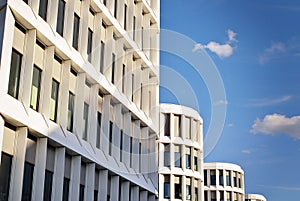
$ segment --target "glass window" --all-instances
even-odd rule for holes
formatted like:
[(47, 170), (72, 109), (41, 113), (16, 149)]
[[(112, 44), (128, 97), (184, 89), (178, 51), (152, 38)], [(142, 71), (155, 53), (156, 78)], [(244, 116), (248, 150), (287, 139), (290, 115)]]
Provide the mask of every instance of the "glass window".
[(122, 128), (120, 131), (120, 161), (123, 162), (122, 151), (123, 153), (123, 148), (124, 134)]
[(214, 170), (210, 170), (210, 185), (216, 185), (216, 171)]
[(63, 187), (63, 194), (62, 201), (68, 201), (69, 199), (69, 189), (70, 179), (66, 178), (64, 178)]
[(74, 17), (73, 32), (73, 37), (72, 46), (77, 50), (78, 50), (79, 36), (79, 29), (80, 17), (75, 13), (74, 12)]
[(19, 89), (20, 75), (22, 59), (22, 54), (17, 51), (18, 50), (12, 49), (11, 63), (10, 70), (9, 83), (8, 90), (8, 94), (12, 96), (17, 99), (18, 99)]
[(238, 174), (238, 187), (241, 188), (242, 188), (242, 184), (241, 179), (242, 176), (239, 172)]
[(175, 158), (174, 166), (177, 167), (181, 167), (181, 155), (180, 146), (178, 145), (174, 145), (174, 160)]
[(21, 200), (24, 201), (31, 201), (32, 185), (33, 177), (34, 165), (27, 162), (25, 162), (24, 171), (23, 179), (22, 198)]
[(166, 136), (170, 136), (170, 114), (165, 114), (164, 117), (165, 115), (165, 119), (164, 134)]
[(191, 169), (191, 148), (190, 147), (186, 147), (185, 150), (185, 155), (186, 169)]
[(181, 183), (182, 185), (181, 178), (180, 176), (179, 176), (175, 176), (174, 181), (175, 179), (175, 199), (180, 199), (182, 198)]
[(52, 79), (52, 88), (51, 92), (50, 109), (50, 119), (56, 122), (57, 120), (57, 112), (58, 100), (59, 86), (59, 82), (58, 82), (54, 79)]
[(127, 30), (127, 4), (125, 4), (124, 7), (124, 29)]
[(231, 196), (231, 192), (227, 192), (226, 194), (227, 194), (226, 198), (227, 196), (227, 201), (232, 201)]
[(198, 167), (198, 152), (199, 154), (198, 150), (195, 149), (194, 152), (194, 171), (198, 171), (199, 170)]
[(89, 27), (88, 32), (88, 40), (87, 49), (88, 61), (91, 62), (92, 54), (92, 42), (93, 36), (93, 32)]
[(73, 130), (73, 125), (74, 113), (74, 109), (75, 95), (73, 93), (69, 92), (68, 107), (68, 118), (67, 131), (68, 129), (71, 133)]
[(136, 32), (135, 34), (136, 30), (136, 18), (134, 15), (133, 20), (133, 40), (135, 40), (135, 38)]
[(111, 83), (113, 83), (114, 85), (115, 81), (115, 75), (114, 77), (115, 71), (115, 57), (116, 57), (114, 53), (112, 53), (112, 63), (111, 67), (112, 65), (111, 78)]
[(223, 178), (223, 170), (218, 170), (219, 172), (219, 185), (224, 185)]
[(233, 172), (233, 181), (234, 187), (237, 187), (237, 172)]
[(62, 36), (63, 36), (64, 23), (65, 7), (65, 1), (63, 0), (59, 0), (58, 5), (57, 23), (56, 27), (56, 31)]
[(104, 56), (105, 48), (105, 44), (102, 40), (101, 42), (101, 46), (100, 59), (100, 72), (103, 73), (104, 71)]
[(39, 107), (40, 88), (41, 84), (41, 78), (42, 70), (40, 69), (35, 65), (34, 64), (32, 79), (31, 96), (30, 107), (35, 110), (37, 111)]
[(122, 73), (122, 93), (125, 93), (125, 80), (126, 72), (126, 68), (125, 64), (123, 64)]
[(191, 200), (191, 179), (190, 178), (186, 178), (186, 200)]
[(207, 186), (207, 170), (204, 170), (204, 185)]
[(186, 132), (185, 136), (187, 139), (191, 139), (191, 119), (186, 117), (185, 120), (186, 125), (185, 123), (186, 128), (185, 130)]
[(195, 179), (194, 182), (194, 189), (195, 197), (195, 201), (198, 201), (199, 199), (199, 190), (198, 185), (199, 181)]
[(99, 112), (97, 112), (97, 132), (96, 147), (99, 148), (100, 148), (100, 142), (101, 128), (101, 122), (102, 114)]
[(170, 199), (170, 175), (164, 175), (164, 198), (169, 199)]
[(47, 170), (45, 172), (44, 188), (44, 199), (42, 200), (47, 201), (51, 201), (52, 186), (53, 174), (51, 171)]
[(48, 0), (40, 0), (39, 7), (39, 15), (45, 20), (46, 20), (47, 14), (47, 10)]
[(226, 184), (227, 186), (231, 186), (231, 175), (230, 171), (226, 171)]
[(164, 166), (166, 167), (170, 167), (170, 144), (164, 144)]
[(83, 139), (86, 140), (87, 140), (88, 130), (88, 124), (89, 126), (88, 122), (89, 106), (87, 103), (84, 103), (84, 107), (83, 120), (83, 127), (84, 125), (83, 134)]
[(174, 137), (180, 137), (181, 129), (181, 120), (180, 115), (174, 115)]
[(112, 146), (113, 131), (113, 122), (110, 121), (109, 128), (109, 155), (113, 154), (112, 153), (112, 148), (113, 144)]
[(80, 184), (79, 195), (79, 201), (84, 201), (84, 192), (85, 186), (82, 184)]
[(220, 201), (224, 201), (224, 191), (220, 191)]
[(216, 201), (216, 191), (211, 191), (211, 201)]
[(134, 137), (130, 136), (130, 167), (132, 167), (132, 162), (133, 148), (133, 138)]
[(7, 154), (2, 152), (1, 158), (0, 173), (0, 200), (3, 201), (8, 201), (9, 194), (10, 178), (11, 168), (12, 160), (12, 156), (11, 156)]
[(238, 196), (236, 192), (234, 192), (234, 201), (237, 201), (238, 200)]
[(208, 192), (206, 191), (204, 191), (204, 201), (208, 201)]
[(114, 17), (117, 18), (117, 7), (118, 5), (117, 4), (118, 0), (114, 0)]
[(132, 103), (134, 99), (134, 94), (135, 90), (134, 92), (134, 87), (135, 77), (133, 73), (132, 76), (132, 80), (131, 84), (132, 90), (131, 99)]

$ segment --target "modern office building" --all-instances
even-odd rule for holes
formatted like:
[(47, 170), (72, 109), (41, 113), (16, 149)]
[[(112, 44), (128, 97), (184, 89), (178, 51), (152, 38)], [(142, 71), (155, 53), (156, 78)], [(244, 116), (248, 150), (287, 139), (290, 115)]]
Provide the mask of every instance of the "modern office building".
[(203, 121), (198, 112), (190, 108), (181, 105), (165, 104), (160, 104), (160, 121), (161, 129), (159, 143), (159, 200), (184, 200), (203, 201), (203, 128), (202, 130)]
[(244, 172), (241, 167), (235, 164), (225, 163), (218, 163), (204, 163), (204, 201), (244, 201), (245, 197), (244, 180)]
[(246, 194), (245, 197), (245, 201), (267, 201), (267, 200), (263, 195), (257, 194)]
[(0, 152), (1, 156), (0, 177), (0, 200), (19, 201), (78, 200), (82, 201), (131, 200), (147, 200), (154, 201), (158, 193), (157, 156), (157, 147), (159, 108), (158, 98), (159, 72), (159, 0), (0, 0)]

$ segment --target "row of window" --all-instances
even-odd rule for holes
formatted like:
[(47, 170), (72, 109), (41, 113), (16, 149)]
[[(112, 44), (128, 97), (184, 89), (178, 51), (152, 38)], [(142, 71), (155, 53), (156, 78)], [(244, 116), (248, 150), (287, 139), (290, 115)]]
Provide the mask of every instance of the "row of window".
[[(201, 126), (198, 120), (183, 115), (173, 114), (168, 113), (164, 115), (165, 122), (164, 129), (164, 134), (165, 136), (169, 136), (180, 137), (186, 139), (191, 139), (196, 142), (199, 142), (201, 133)], [(171, 119), (173, 122), (173, 135), (171, 132)], [(184, 130), (183, 127), (183, 123), (184, 125)]]
[[(58, 154), (62, 154), (57, 148), (51, 145), (51, 141), (49, 139), (47, 145), (46, 158), (45, 160), (38, 157), (39, 151), (44, 147), (38, 146), (39, 140), (46, 138), (39, 138), (30, 133), (29, 133), (26, 139), (26, 147), (24, 168), (22, 196), (22, 201), (30, 201), (32, 197), (34, 174), (38, 174), (37, 168), (41, 167), (34, 164), (45, 162), (45, 173), (43, 199), (45, 201), (50, 201), (53, 194), (52, 192), (54, 184), (53, 182), (56, 166), (61, 165), (61, 161), (56, 161), (55, 158)], [(1, 182), (0, 183), (0, 200), (6, 201), (8, 200), (11, 175), (12, 167), (13, 153), (2, 152), (1, 156), (0, 175)], [(64, 172), (63, 185), (62, 200), (69, 200), (70, 194), (70, 189), (71, 185), (74, 185), (74, 176), (71, 169), (76, 168), (73, 164), (78, 164), (78, 161), (74, 163), (78, 158), (78, 155), (70, 156), (71, 151), (66, 148), (64, 159)], [(99, 182), (101, 170), (96, 166), (95, 170), (95, 175), (93, 183), (94, 189), (94, 200), (98, 200), (98, 190), (101, 185), (107, 185), (107, 195), (109, 199), (111, 189), (111, 178), (117, 175), (108, 174), (108, 182)], [(86, 184), (87, 166), (92, 163), (87, 163), (81, 158), (79, 185), (80, 185), (79, 192), (79, 201), (83, 201), (87, 189), (85, 185)], [(8, 132), (4, 136), (14, 135), (14, 133), (18, 131), (16, 127), (8, 123), (5, 123), (5, 128), (4, 132)], [(119, 178), (119, 183), (120, 187), (119, 192), (119, 201), (121, 194), (121, 184), (127, 180)], [(19, 167), (15, 167), (16, 171)], [(131, 186), (134, 187), (133, 183)]]
[[(99, 22), (96, 22), (95, 17), (97, 15), (103, 15), (99, 12), (98, 14), (91, 6), (89, 9), (88, 22), (86, 22), (82, 19), (84, 16), (84, 12), (88, 12), (82, 10), (83, 5), (83, 1), (76, 0), (74, 3), (73, 25), (72, 40), (72, 46), (77, 50), (79, 50), (81, 40), (85, 40), (80, 35), (80, 29), (85, 28), (80, 23), (87, 23), (87, 45), (86, 52), (82, 52), (81, 51), (82, 55), (87, 55), (88, 62), (92, 62), (92, 53), (96, 47), (93, 47), (93, 40), (100, 40), (98, 39), (92, 39), (96, 31), (96, 26), (99, 26)], [(132, 39), (136, 41), (139, 45), (142, 50), (146, 44), (151, 46), (151, 39), (150, 34), (147, 39), (146, 36), (149, 31), (144, 29), (151, 28), (152, 24), (151, 19), (145, 18), (143, 19), (143, 15), (148, 12), (142, 10), (139, 16), (134, 16), (138, 14), (137, 8), (133, 8), (136, 10), (135, 14), (132, 19), (133, 20), (129, 20), (129, 10), (126, 2), (123, 7), (123, 20), (122, 25), (124, 29), (128, 31), (132, 31)], [(66, 13), (68, 9), (69, 4), (66, 4), (66, 0), (58, 0), (57, 10), (56, 25), (56, 32), (64, 37), (65, 32), (70, 31), (66, 29)], [(50, 6), (51, 1), (45, 0), (39, 0), (39, 8), (38, 13), (40, 17), (47, 21), (47, 17)], [(107, 25), (111, 23), (106, 22), (102, 18), (101, 35), (101, 40), (103, 44), (112, 37), (116, 40), (115, 33), (112, 35), (108, 35), (107, 31)], [(120, 18), (117, 16), (120, 12), (117, 10), (119, 1), (115, 0), (114, 1), (113, 16), (116, 18)], [(133, 25), (132, 30), (128, 30), (128, 23), (132, 21)], [(146, 50), (146, 56), (151, 59), (150, 52)], [(142, 19), (141, 21), (137, 21), (137, 17)], [(138, 33), (140, 36), (137, 42), (137, 37)], [(140, 22), (140, 26), (136, 23)], [(135, 6), (136, 0), (134, 4)]]
[[(242, 188), (242, 174), (238, 172), (234, 171), (225, 170), (225, 174), (225, 178), (223, 174), (224, 172), (223, 170), (212, 170), (212, 168), (209, 172), (209, 176), (208, 174), (208, 170), (204, 170), (204, 185), (207, 186), (211, 186), (209, 185), (216, 186), (217, 184), (217, 180), (216, 171), (218, 171), (219, 175), (218, 181), (218, 185), (224, 186), (224, 184), (227, 186), (231, 186), (239, 188)], [(208, 175), (209, 177), (209, 181), (211, 182), (208, 182)]]
[[(76, 95), (76, 88), (78, 76), (76, 71), (73, 67), (69, 67), (71, 72), (68, 71), (69, 83), (64, 82), (65, 78), (63, 79), (61, 75), (64, 67), (64, 61), (54, 53), (54, 58), (52, 58), (53, 65), (52, 68), (52, 76), (50, 92), (49, 119), (55, 122), (61, 122), (65, 118), (64, 115), (59, 117), (60, 108), (63, 100), (67, 100), (67, 123), (66, 127), (70, 132), (74, 132), (75, 111), (79, 110), (75, 107), (83, 107), (82, 120), (82, 130), (81, 135), (83, 140), (89, 140), (89, 129), (90, 121), (89, 117), (96, 112), (97, 118), (97, 123), (96, 147), (100, 148), (100, 138), (102, 132), (107, 132), (110, 144), (109, 145), (109, 154), (111, 154), (113, 146), (120, 147), (122, 152), (122, 141), (126, 140), (125, 137), (130, 137), (132, 143), (137, 140), (123, 131), (125, 126), (124, 114), (121, 114), (122, 116), (121, 124), (115, 125), (115, 120), (114, 115), (119, 115), (114, 111), (114, 107), (111, 103), (109, 111), (109, 129), (106, 131), (102, 131), (103, 112), (102, 108), (104, 95), (100, 89), (98, 95), (91, 92), (91, 85), (86, 79), (84, 87), (84, 92), (79, 95), (84, 97), (83, 106), (76, 104), (78, 98), (80, 97)], [(40, 94), (42, 90), (45, 94), (49, 87), (45, 87), (46, 80), (49, 75), (46, 68), (51, 68), (51, 66), (44, 66), (45, 62), (50, 60), (45, 56), (46, 46), (38, 40), (36, 40), (35, 48), (34, 63), (32, 70), (32, 76), (30, 92), (30, 107), (38, 112), (42, 112), (40, 105), (40, 103), (48, 100), (43, 100), (44, 97)], [(8, 88), (8, 94), (9, 94), (19, 100), (19, 92), (23, 90), (27, 85), (20, 87), (21, 75), (21, 69), (25, 68), (28, 73), (31, 67), (23, 64), (26, 59), (21, 52), (25, 49), (22, 45), (18, 45), (14, 43), (14, 47), (12, 51), (10, 72)], [(15, 40), (20, 44), (20, 35), (25, 36), (26, 30), (17, 23), (15, 30)], [(97, 105), (98, 105), (97, 111), (92, 111), (90, 107), (91, 101), (92, 100), (91, 96), (97, 96), (98, 101)], [(115, 127), (120, 136), (120, 144), (113, 144), (114, 127)], [(69, 86), (69, 92), (67, 95), (60, 90), (64, 87), (60, 85)], [(130, 129), (131, 129), (130, 133), (133, 133), (134, 118), (132, 120)], [(151, 100), (151, 93), (149, 93), (149, 102), (153, 102)], [(120, 154), (120, 159), (122, 162), (122, 155)], [(90, 139), (90, 141), (95, 141), (95, 139)], [(76, 118), (79, 118), (77, 114)]]
[[(183, 200), (191, 200), (192, 198), (192, 194), (195, 194), (194, 195), (194, 199), (192, 200), (198, 201), (199, 197), (198, 190), (199, 190), (198, 186), (199, 180), (194, 179), (187, 177), (184, 179), (186, 180), (185, 191), (185, 199)], [(182, 199), (183, 197), (182, 186), (183, 186), (182, 182), (183, 176), (179, 176), (175, 175), (174, 178), (174, 182), (173, 186), (174, 190), (174, 198), (177, 199)], [(164, 197), (165, 199), (169, 199), (171, 198), (170, 191), (171, 182), (170, 181), (170, 175), (164, 175)], [(193, 193), (192, 192), (192, 181), (194, 184)]]
[[(198, 171), (199, 169), (199, 150), (192, 147), (181, 145), (174, 145), (174, 153), (173, 158), (174, 156), (174, 162), (171, 161), (170, 158), (170, 144), (163, 144), (164, 146), (164, 165), (165, 167), (169, 167), (173, 164), (174, 166), (175, 167), (189, 169), (193, 169), (191, 170)], [(184, 156), (185, 160), (185, 164), (183, 167), (182, 162), (182, 156)], [(182, 155), (182, 150), (185, 153), (183, 154)]]
[[(220, 192), (214, 191), (204, 191), (204, 201), (243, 201), (243, 194), (235, 192), (225, 191), (218, 191)], [(219, 193), (219, 199), (217, 199), (217, 193)], [(209, 198), (210, 195), (210, 200)]]

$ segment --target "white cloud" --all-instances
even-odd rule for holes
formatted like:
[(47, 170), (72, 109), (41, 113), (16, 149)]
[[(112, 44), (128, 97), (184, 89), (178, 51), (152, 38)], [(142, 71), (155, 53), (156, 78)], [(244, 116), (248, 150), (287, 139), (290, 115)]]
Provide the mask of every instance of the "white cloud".
[(232, 123), (230, 123), (226, 126), (230, 127), (234, 127), (234, 124)]
[(300, 116), (294, 116), (289, 118), (284, 115), (278, 114), (269, 114), (271, 115), (266, 115), (262, 120), (258, 118), (255, 121), (250, 132), (255, 134), (260, 133), (269, 135), (284, 134), (285, 134), (294, 138), (299, 139), (300, 139)]
[(242, 150), (242, 153), (246, 154), (250, 154), (253, 153), (249, 150)]
[(237, 34), (238, 33), (236, 33), (230, 29), (227, 30), (228, 37), (228, 41), (229, 43), (232, 42), (237, 42), (239, 41), (235, 38)]
[(259, 62), (260, 64), (264, 64), (268, 62), (268, 61), (277, 57), (282, 53), (286, 52), (286, 45), (284, 43), (280, 42), (273, 42), (270, 47), (269, 47), (264, 50), (263, 54), (259, 56)]
[(275, 105), (289, 101), (292, 97), (293, 96), (285, 95), (287, 96), (278, 97), (280, 98), (270, 99), (265, 99), (253, 100), (251, 104), (249, 105), (257, 107), (270, 106)]
[(194, 52), (200, 49), (207, 49), (216, 54), (221, 58), (223, 58), (228, 57), (232, 55), (234, 51), (234, 48), (231, 44), (231, 43), (236, 42), (238, 42), (235, 37), (238, 34), (233, 31), (229, 29), (227, 30), (228, 40), (226, 43), (222, 44), (219, 43), (214, 41), (210, 41), (208, 44), (204, 45), (199, 43), (195, 45), (192, 51)]

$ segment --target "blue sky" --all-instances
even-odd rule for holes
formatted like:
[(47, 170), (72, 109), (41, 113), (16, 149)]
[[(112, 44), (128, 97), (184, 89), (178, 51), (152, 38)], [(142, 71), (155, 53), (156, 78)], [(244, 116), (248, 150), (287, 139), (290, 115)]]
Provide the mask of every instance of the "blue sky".
[[(201, 54), (201, 51), (205, 50), (218, 70), (223, 82), (226, 93), (226, 100), (220, 100), (219, 104), (225, 104), (227, 108), (226, 118), (223, 130), (216, 146), (206, 157), (204, 161), (220, 161), (236, 163), (242, 166), (245, 172), (246, 193), (260, 193), (266, 196), (269, 201), (294, 201), (300, 199), (300, 66), (300, 1), (284, 0), (187, 0), (161, 0), (161, 28), (178, 32), (194, 41), (194, 46), (185, 54)], [(194, 72), (192, 65), (179, 56), (165, 52), (161, 52), (161, 65), (172, 69), (182, 76), (182, 80), (186, 81), (191, 86), (200, 107), (196, 108), (194, 102), (189, 95), (184, 95), (187, 100), (178, 100), (178, 96), (187, 93), (186, 85), (180, 85), (175, 81), (172, 90), (161, 87), (160, 96), (160, 102), (179, 103), (198, 109), (204, 120), (204, 132), (206, 133), (211, 122), (212, 107), (215, 103), (209, 98), (212, 92), (203, 79)], [(170, 71), (161, 70), (161, 82), (171, 80)], [(182, 43), (176, 43), (171, 45), (181, 48)]]

